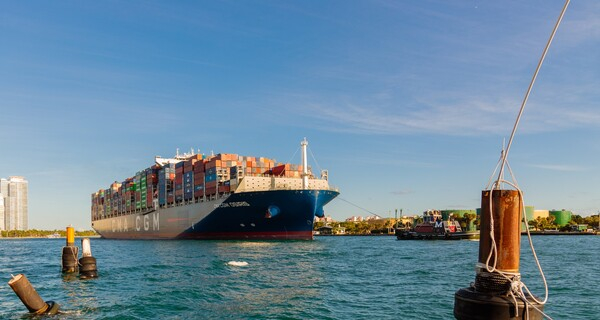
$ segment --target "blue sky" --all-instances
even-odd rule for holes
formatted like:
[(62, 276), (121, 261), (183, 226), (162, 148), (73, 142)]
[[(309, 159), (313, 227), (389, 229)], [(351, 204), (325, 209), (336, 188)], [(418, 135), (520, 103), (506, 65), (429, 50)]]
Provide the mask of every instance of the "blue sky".
[[(300, 162), (298, 154), (292, 158), (305, 136), (318, 163), (312, 162), (313, 167), (329, 170), (330, 182), (340, 188), (341, 196), (326, 207), (326, 214), (340, 220), (353, 215), (370, 215), (351, 203), (383, 216), (393, 216), (395, 208), (414, 215), (428, 209), (473, 209), (480, 206), (480, 197), (497, 163), (503, 139), (508, 138), (521, 103), (543, 49), (564, 3), (560, 1), (378, 1), (2, 1), (0, 7), (0, 177), (23, 175), (29, 180), (29, 228), (52, 229), (72, 224), (79, 229), (90, 229), (90, 194), (153, 164), (154, 155), (172, 156), (176, 149), (270, 157), (282, 162)], [(534, 87), (509, 156), (509, 162), (524, 193), (526, 203), (540, 209), (568, 209), (585, 216), (600, 210), (598, 155), (600, 151), (600, 2), (579, 1), (571, 3)]]

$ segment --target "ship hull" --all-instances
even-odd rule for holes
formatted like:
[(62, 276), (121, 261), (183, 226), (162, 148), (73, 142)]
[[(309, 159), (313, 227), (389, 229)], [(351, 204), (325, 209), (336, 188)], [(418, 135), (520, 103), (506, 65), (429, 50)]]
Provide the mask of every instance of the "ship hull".
[(150, 212), (117, 216), (93, 221), (92, 226), (102, 237), (112, 239), (262, 239), (285, 240), (313, 240), (313, 226), (314, 216), (322, 213), (324, 206), (339, 194), (336, 190), (273, 190), (271, 191), (262, 191), (235, 193), (215, 200), (193, 203), (155, 210)]

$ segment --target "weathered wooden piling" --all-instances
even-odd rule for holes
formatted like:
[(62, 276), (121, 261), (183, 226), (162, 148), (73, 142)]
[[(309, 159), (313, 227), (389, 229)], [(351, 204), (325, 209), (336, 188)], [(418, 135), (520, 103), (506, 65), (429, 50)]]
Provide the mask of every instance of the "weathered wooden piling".
[(24, 274), (19, 274), (13, 277), (8, 283), (18, 297), (31, 313), (38, 314), (48, 314), (52, 315), (57, 313), (60, 305), (52, 301), (44, 302), (44, 301), (33, 287), (27, 278)]

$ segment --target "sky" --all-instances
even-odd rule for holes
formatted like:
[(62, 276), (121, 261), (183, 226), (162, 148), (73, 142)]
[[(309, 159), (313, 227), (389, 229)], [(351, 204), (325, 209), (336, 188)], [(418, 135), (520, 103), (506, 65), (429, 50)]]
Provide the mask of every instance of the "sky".
[[(90, 229), (90, 194), (153, 164), (155, 155), (169, 157), (192, 148), (206, 154), (227, 153), (270, 158), (282, 162), (300, 163), (299, 143), (305, 136), (309, 142), (309, 162), (314, 170), (328, 169), (330, 181), (342, 194), (325, 207), (325, 213), (340, 221), (351, 216), (419, 214), (428, 209), (474, 209), (480, 207), (482, 193), (493, 174), (504, 142), (508, 141), (527, 88), (564, 3), (556, 0), (498, 1), (367, 1), (0, 1), (0, 177), (23, 176), (29, 181), (29, 228), (62, 229), (69, 224), (79, 229)], [(600, 2), (594, 0), (574, 1), (567, 10), (533, 88), (507, 158), (527, 204), (539, 209), (566, 209), (586, 217), (600, 210), (600, 53)]]

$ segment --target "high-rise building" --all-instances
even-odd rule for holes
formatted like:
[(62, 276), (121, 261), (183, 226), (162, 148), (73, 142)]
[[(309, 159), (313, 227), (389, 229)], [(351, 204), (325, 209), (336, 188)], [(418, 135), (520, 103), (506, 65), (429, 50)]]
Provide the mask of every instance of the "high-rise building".
[(28, 181), (20, 176), (12, 176), (7, 179), (0, 179), (0, 193), (3, 199), (3, 219), (0, 217), (0, 229), (5, 230), (28, 230)]
[(5, 222), (4, 224), (5, 217), (5, 213), (4, 198), (1, 192), (0, 194), (0, 230), (5, 230)]

